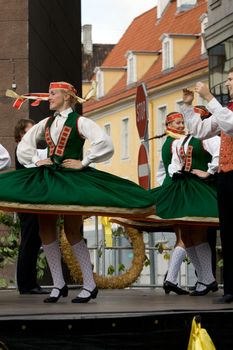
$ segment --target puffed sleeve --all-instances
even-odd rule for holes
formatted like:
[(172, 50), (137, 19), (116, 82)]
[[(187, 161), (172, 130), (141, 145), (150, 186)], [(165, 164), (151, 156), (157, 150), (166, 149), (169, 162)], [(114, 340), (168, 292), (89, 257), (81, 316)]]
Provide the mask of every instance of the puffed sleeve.
[(215, 137), (205, 140), (202, 141), (204, 149), (213, 156), (210, 163), (208, 163), (208, 173), (212, 174), (212, 175), (218, 171), (219, 164), (219, 160), (220, 142), (220, 138), (219, 136), (215, 136)]
[(41, 159), (38, 155), (37, 148), (37, 142), (44, 139), (45, 129), (45, 128), (48, 118), (46, 118), (41, 121), (33, 126), (23, 137), (21, 141), (19, 143), (17, 147), (17, 156), (19, 163), (26, 166), (32, 163), (36, 164), (35, 163)]
[(91, 146), (86, 153), (82, 161), (83, 166), (87, 166), (91, 163), (94, 162), (98, 163), (107, 160), (111, 158), (114, 152), (114, 148), (111, 139), (103, 129), (98, 125), (90, 119), (81, 116), (78, 120), (78, 129), (80, 134), (86, 139), (90, 141)]
[(11, 158), (9, 153), (0, 143), (0, 170), (3, 170), (9, 168), (11, 165)]
[(212, 113), (212, 117), (215, 118), (216, 122), (217, 122), (220, 129), (225, 133), (231, 136), (233, 136), (233, 111), (226, 107), (223, 107), (214, 97), (207, 105), (208, 110)]
[(172, 147), (172, 156), (171, 163), (168, 167), (168, 171), (171, 178), (175, 172), (176, 173), (182, 170), (183, 164), (183, 163), (179, 155), (179, 150), (181, 146), (183, 139), (182, 137), (182, 139), (178, 139), (174, 141), (173, 140)]

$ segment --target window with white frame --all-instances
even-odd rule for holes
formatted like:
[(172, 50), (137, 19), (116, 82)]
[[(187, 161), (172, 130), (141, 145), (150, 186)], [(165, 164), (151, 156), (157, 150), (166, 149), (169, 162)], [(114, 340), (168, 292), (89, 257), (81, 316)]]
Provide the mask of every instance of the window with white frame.
[(208, 24), (208, 18), (207, 14), (204, 14), (201, 18), (201, 54), (202, 54), (206, 53), (205, 38), (205, 31)]
[(99, 68), (96, 72), (96, 78), (97, 86), (96, 97), (99, 98), (103, 97), (104, 95), (104, 81), (103, 70), (102, 72)]
[(123, 159), (127, 159), (129, 156), (129, 118), (127, 117), (123, 119), (122, 118), (121, 125), (121, 158)]
[[(163, 134), (166, 128), (165, 123), (167, 112), (167, 106), (165, 105), (163, 106), (158, 107), (157, 112), (157, 119), (155, 135), (159, 135)], [(165, 140), (164, 136), (163, 138), (160, 138), (156, 139), (157, 143), (157, 152), (161, 152), (162, 146)]]
[(182, 109), (184, 102), (183, 104), (183, 100), (178, 100), (177, 102), (176, 100), (175, 107), (175, 111), (177, 112), (181, 112), (182, 114)]
[(162, 42), (162, 52), (163, 62), (162, 66), (163, 70), (165, 70), (173, 67), (173, 42), (171, 37), (165, 36)]
[[(104, 129), (107, 135), (111, 137), (111, 127), (110, 123), (106, 123), (104, 126)], [(104, 162), (106, 165), (106, 163), (110, 163), (110, 160), (112, 159), (109, 159)]]
[(129, 53), (127, 59), (127, 84), (130, 84), (136, 82), (136, 57), (133, 53)]
[(108, 123), (104, 125), (105, 132), (106, 132), (108, 136), (111, 136), (111, 127), (110, 123)]

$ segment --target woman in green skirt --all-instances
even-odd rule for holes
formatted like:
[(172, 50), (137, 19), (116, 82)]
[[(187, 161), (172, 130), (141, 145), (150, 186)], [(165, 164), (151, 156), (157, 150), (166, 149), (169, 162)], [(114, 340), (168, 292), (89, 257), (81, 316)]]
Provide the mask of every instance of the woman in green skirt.
[[(194, 296), (203, 295), (207, 294), (211, 290), (217, 290), (217, 284), (212, 273), (211, 260), (211, 251), (207, 239), (207, 233), (206, 226), (201, 224), (203, 218), (217, 218), (218, 214), (216, 196), (216, 188), (214, 178), (214, 174), (217, 170), (218, 166), (219, 144), (219, 138), (215, 137), (205, 141), (201, 141), (192, 137), (191, 135), (184, 135), (184, 119), (181, 113), (174, 112), (167, 116), (166, 123), (169, 129), (176, 129), (178, 136), (166, 140), (162, 149), (162, 157), (165, 169), (166, 176), (161, 186), (155, 188), (149, 191), (153, 195), (156, 206), (156, 216), (162, 219), (174, 219), (174, 221), (181, 219), (186, 219), (185, 225), (174, 224), (174, 228), (177, 238), (176, 247), (172, 256), (168, 272), (164, 284), (165, 293), (172, 291), (178, 294), (188, 294), (188, 292), (178, 287), (177, 282), (178, 273), (181, 264), (186, 254), (187, 253), (196, 270), (198, 277), (198, 282), (194, 291), (190, 294)], [(192, 222), (193, 218), (201, 220), (198, 226), (194, 226)]]
[[(22, 139), (17, 148), (17, 156), (20, 163), (24, 165), (34, 163), (37, 167), (15, 171), (0, 176), (0, 207), (3, 200), (7, 203), (13, 202), (18, 203), (19, 210), (30, 211), (39, 205), (40, 210), (49, 206), (78, 207), (82, 213), (101, 213), (114, 215), (114, 212), (127, 216), (143, 211), (150, 213), (153, 209), (153, 197), (145, 190), (133, 182), (95, 169), (88, 166), (94, 162), (101, 162), (110, 158), (113, 153), (113, 146), (110, 138), (98, 125), (91, 120), (79, 115), (74, 110), (75, 104), (80, 101), (75, 88), (71, 84), (64, 82), (55, 82), (50, 84), (48, 95), (40, 94), (34, 105), (38, 104), (41, 99), (48, 98), (50, 110), (55, 111), (54, 115), (41, 121), (30, 129)], [(63, 277), (59, 242), (57, 238), (57, 215), (44, 211), (39, 216), (40, 235), (46, 257), (52, 276), (54, 286), (49, 297), (43, 301), (47, 303), (56, 303), (60, 297), (67, 297), (68, 289)], [(97, 296), (98, 290), (94, 280), (89, 252), (81, 234), (82, 217), (77, 211), (77, 215), (64, 215), (64, 230), (71, 245), (73, 253), (81, 268), (83, 279), (83, 286), (81, 291), (71, 302), (76, 303), (85, 303)], [(48, 146), (48, 159), (40, 160), (37, 155), (37, 144), (40, 139), (45, 139)], [(90, 148), (82, 159), (83, 144), (87, 138), (90, 142)], [(28, 95), (16, 99), (15, 106), (19, 106)]]

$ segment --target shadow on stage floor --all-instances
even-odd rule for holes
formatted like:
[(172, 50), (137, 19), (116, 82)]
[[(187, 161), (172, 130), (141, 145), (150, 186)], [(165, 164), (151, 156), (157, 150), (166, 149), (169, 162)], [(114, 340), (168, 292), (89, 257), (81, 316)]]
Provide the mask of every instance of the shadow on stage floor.
[(108, 350), (143, 349), (162, 349), (187, 350), (192, 318), (197, 315), (201, 316), (201, 324), (208, 332), (215, 345), (217, 350), (233, 350), (233, 304), (221, 305), (213, 303), (214, 298), (221, 295), (221, 291), (202, 297), (180, 296), (173, 294), (165, 295), (162, 289), (139, 289), (109, 290), (101, 290), (96, 300), (92, 300), (87, 304), (72, 304), (71, 300), (76, 294), (76, 290), (70, 290), (68, 298), (63, 298), (56, 304), (46, 304), (42, 302), (45, 296), (29, 295), (19, 295), (17, 291), (7, 290), (0, 291), (0, 350), (5, 349), (14, 350), (18, 349), (43, 350), (58, 349), (67, 350), (71, 349), (84, 350), (104, 349)]

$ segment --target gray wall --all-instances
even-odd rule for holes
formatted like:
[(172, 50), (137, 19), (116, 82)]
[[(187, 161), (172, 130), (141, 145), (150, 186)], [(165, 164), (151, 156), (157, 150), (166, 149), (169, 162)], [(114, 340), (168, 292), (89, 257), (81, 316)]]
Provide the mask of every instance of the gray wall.
[(214, 46), (232, 36), (233, 36), (233, 0), (208, 0), (208, 26), (206, 30), (206, 43), (207, 49)]

